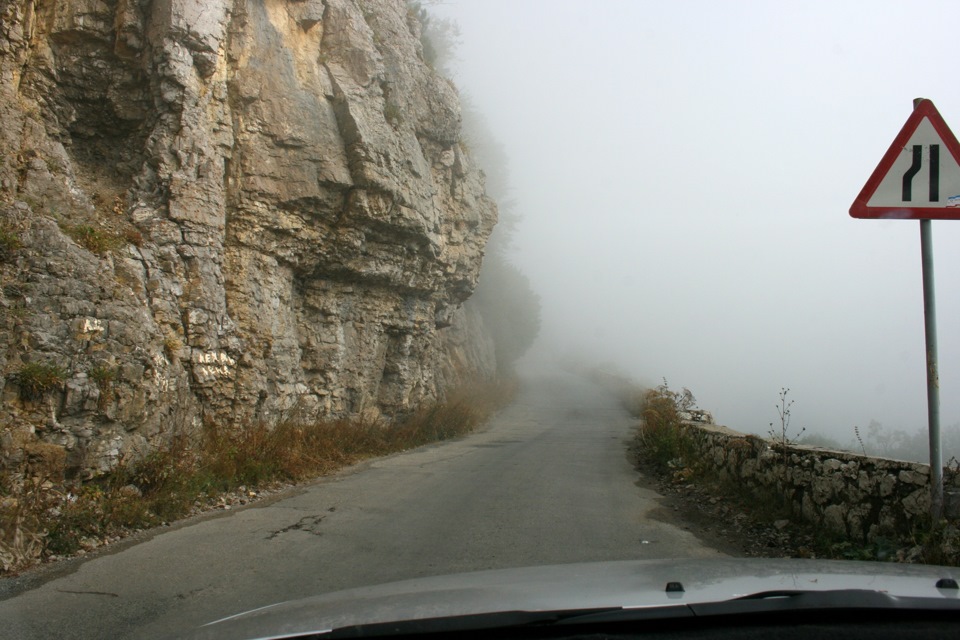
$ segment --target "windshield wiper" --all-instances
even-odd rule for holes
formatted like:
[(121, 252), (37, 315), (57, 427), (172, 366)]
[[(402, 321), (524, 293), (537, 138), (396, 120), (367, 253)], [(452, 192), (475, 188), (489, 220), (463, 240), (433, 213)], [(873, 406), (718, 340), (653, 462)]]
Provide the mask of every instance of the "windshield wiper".
[(722, 601), (647, 608), (625, 608), (600, 612), (586, 612), (581, 615), (569, 615), (558, 620), (557, 624), (619, 623), (670, 618), (756, 615), (777, 614), (808, 611), (835, 612), (858, 610), (880, 610), (887, 612), (947, 611), (960, 613), (960, 598), (912, 597), (893, 596), (881, 591), (847, 589), (849, 590), (781, 590), (760, 592)]
[(894, 596), (882, 591), (857, 589), (836, 590), (781, 590), (760, 592), (721, 602), (695, 603), (689, 605), (697, 616), (704, 616), (761, 613), (772, 613), (811, 610), (855, 610), (872, 609), (908, 611), (960, 611), (960, 602), (957, 598), (937, 597)]
[(345, 638), (363, 638), (475, 631), (516, 628), (556, 624), (569, 617), (574, 618), (582, 616), (599, 615), (621, 611), (621, 607), (610, 607), (567, 611), (526, 611), (522, 610), (407, 620), (385, 623), (375, 623), (347, 626), (316, 634), (301, 637), (329, 640)]

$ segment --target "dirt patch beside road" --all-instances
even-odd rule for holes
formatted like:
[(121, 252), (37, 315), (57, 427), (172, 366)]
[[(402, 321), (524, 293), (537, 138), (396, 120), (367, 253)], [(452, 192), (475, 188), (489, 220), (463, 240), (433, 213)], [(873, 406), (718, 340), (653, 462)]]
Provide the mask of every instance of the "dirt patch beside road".
[(662, 508), (650, 515), (667, 522), (686, 529), (707, 544), (733, 556), (748, 557), (814, 557), (814, 541), (812, 533), (803, 526), (786, 519), (771, 520), (742, 502), (724, 495), (717, 489), (708, 485), (702, 486), (692, 482), (677, 482), (659, 475), (653, 466), (631, 451), (639, 474), (637, 485), (660, 493)]
[(795, 526), (787, 521), (777, 521), (778, 526), (759, 521), (742, 507), (725, 498), (720, 498), (705, 490), (690, 484), (674, 484), (642, 474), (638, 485), (651, 489), (661, 494), (663, 508), (652, 515), (690, 531), (705, 543), (733, 556), (748, 557), (808, 557), (810, 553), (795, 542), (789, 529)]

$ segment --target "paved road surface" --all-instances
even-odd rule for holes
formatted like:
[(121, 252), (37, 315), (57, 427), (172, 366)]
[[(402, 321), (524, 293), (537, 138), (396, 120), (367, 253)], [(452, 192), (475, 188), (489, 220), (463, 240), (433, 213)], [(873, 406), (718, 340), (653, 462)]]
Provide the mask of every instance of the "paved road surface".
[(5, 638), (159, 638), (233, 613), (277, 601), (341, 589), (422, 576), (493, 568), (599, 560), (720, 556), (686, 531), (655, 519), (657, 493), (636, 487), (637, 474), (625, 454), (632, 423), (613, 397), (578, 377), (559, 374), (525, 382), (515, 404), (501, 412), (486, 429), (461, 440), (431, 446), (359, 465), (336, 476), (293, 490), (278, 499), (214, 516), (201, 517), (167, 529), (142, 542), (84, 560), (71, 560), (15, 580), (0, 580), (0, 634)]

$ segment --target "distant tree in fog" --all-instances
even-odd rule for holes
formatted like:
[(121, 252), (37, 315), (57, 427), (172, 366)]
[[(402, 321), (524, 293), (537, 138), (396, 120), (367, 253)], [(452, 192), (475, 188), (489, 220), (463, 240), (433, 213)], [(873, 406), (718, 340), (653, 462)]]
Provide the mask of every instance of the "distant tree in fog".
[(421, 42), (425, 61), (434, 69), (444, 75), (450, 77), (449, 63), (455, 58), (455, 51), (459, 43), (460, 35), (459, 27), (454, 20), (438, 18), (431, 14), (425, 5), (437, 4), (437, 0), (407, 0), (407, 6), (408, 18), (419, 22), (421, 26)]
[(526, 276), (500, 254), (492, 253), (485, 259), (474, 297), (484, 322), (494, 341), (498, 367), (503, 372), (509, 372), (516, 360), (524, 354), (533, 343), (540, 329), (540, 298), (532, 289)]
[[(510, 372), (515, 361), (529, 349), (539, 332), (541, 308), (539, 296), (532, 290), (529, 280), (508, 258), (518, 217), (510, 192), (509, 161), (504, 147), (491, 131), (488, 123), (466, 94), (461, 92), (462, 116), (462, 144), (485, 174), (486, 193), (498, 204), (499, 221), (488, 242), (477, 288), (473, 299), (494, 342), (498, 367), (502, 373)], [(454, 21), (434, 17), (426, 7), (434, 2), (427, 0), (407, 0), (408, 16), (421, 24), (421, 40), (426, 62), (439, 73), (450, 75), (450, 66), (459, 43), (459, 27)]]
[(483, 170), (486, 177), (486, 192), (498, 203), (499, 221), (486, 246), (486, 253), (474, 298), (484, 321), (494, 340), (498, 365), (501, 372), (509, 372), (514, 362), (524, 354), (533, 343), (540, 330), (541, 310), (539, 296), (534, 292), (527, 277), (510, 261), (509, 254), (519, 216), (510, 194), (509, 159), (503, 146), (492, 133), (486, 121), (467, 96), (462, 96), (462, 103), (464, 141), (474, 159)]

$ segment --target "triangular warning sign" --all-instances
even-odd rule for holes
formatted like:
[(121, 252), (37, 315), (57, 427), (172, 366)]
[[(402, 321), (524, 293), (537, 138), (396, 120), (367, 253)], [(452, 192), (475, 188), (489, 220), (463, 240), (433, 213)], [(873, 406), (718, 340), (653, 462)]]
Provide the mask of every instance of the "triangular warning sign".
[(855, 218), (918, 219), (960, 219), (960, 144), (930, 100), (922, 100), (916, 107), (850, 208), (850, 215)]

